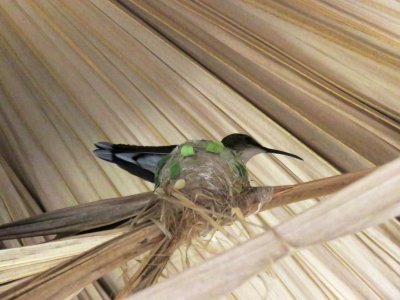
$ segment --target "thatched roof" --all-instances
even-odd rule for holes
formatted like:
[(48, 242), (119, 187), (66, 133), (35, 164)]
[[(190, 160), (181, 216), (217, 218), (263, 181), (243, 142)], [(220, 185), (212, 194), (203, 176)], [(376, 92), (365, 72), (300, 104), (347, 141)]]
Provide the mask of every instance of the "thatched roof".
[[(400, 54), (399, 27), (400, 5), (394, 1), (347, 1), (297, 0), (157, 1), (149, 0), (90, 1), (68, 0), (22, 1), (3, 0), (0, 6), (0, 223), (6, 223), (61, 208), (103, 199), (151, 191), (153, 186), (95, 158), (91, 152), (95, 142), (106, 141), (144, 145), (169, 145), (202, 138), (219, 140), (231, 132), (247, 132), (265, 146), (295, 153), (303, 158), (304, 162), (280, 156), (259, 155), (248, 164), (253, 185), (288, 185), (389, 164), (357, 184), (319, 204), (324, 198), (312, 199), (264, 211), (226, 228), (229, 234), (216, 233), (210, 241), (198, 241), (190, 248), (183, 247), (176, 251), (163, 272), (163, 277), (174, 278), (142, 294), (143, 299), (156, 295), (185, 296), (189, 299), (224, 293), (226, 299), (328, 299), (400, 298), (400, 225), (394, 217), (399, 209), (399, 161), (392, 162), (400, 155)], [(38, 237), (3, 241), (0, 257), (0, 292), (126, 232), (123, 228), (19, 249), (14, 248), (41, 243), (49, 238)], [(121, 290), (140, 264), (140, 260), (131, 260), (83, 289), (72, 299), (109, 299)], [(129, 243), (140, 243), (139, 236), (128, 235), (121, 247), (129, 248)], [(221, 259), (200, 264), (215, 254), (227, 252)], [(178, 278), (173, 275), (193, 265), (199, 265)], [(155, 229), (148, 228), (146, 234), (157, 240)], [(240, 244), (235, 253), (225, 251)]]

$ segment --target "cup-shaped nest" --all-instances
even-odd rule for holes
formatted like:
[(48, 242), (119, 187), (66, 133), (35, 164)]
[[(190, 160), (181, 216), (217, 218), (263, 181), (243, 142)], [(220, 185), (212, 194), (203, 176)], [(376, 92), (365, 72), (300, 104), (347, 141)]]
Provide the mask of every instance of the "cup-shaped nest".
[(179, 146), (159, 164), (158, 171), (156, 175), (156, 187), (168, 195), (174, 190), (178, 190), (196, 205), (218, 214), (226, 214), (230, 215), (231, 209), (238, 206), (238, 202), (241, 194), (250, 188), (246, 167), (235, 151), (224, 146), (221, 142), (215, 141), (196, 140), (187, 142)]

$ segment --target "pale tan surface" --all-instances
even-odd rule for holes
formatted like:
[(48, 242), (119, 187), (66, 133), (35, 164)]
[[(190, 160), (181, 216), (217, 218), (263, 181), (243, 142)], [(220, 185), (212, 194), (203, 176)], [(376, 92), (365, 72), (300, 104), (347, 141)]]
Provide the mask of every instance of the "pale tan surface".
[[(330, 87), (351, 89), (351, 96), (327, 92), (326, 86), (318, 88), (319, 77), (310, 83), (304, 71), (295, 75), (287, 65), (269, 61), (268, 52), (239, 44), (230, 36), (226, 48), (218, 48), (224, 53), (244, 51), (225, 64), (230, 67), (233, 60), (247, 67), (231, 73), (227, 67), (225, 74), (233, 79), (245, 69), (247, 79), (235, 86), (248, 100), (240, 96), (230, 88), (139, 21), (110, 2), (100, 0), (36, 1), (0, 0), (0, 149), (1, 155), (0, 186), (1, 206), (0, 213), (1, 223), (40, 212), (40, 206), (34, 203), (38, 198), (45, 211), (104, 198), (147, 191), (153, 187), (96, 158), (91, 153), (94, 142), (105, 140), (113, 142), (152, 145), (179, 143), (187, 139), (210, 138), (219, 139), (232, 132), (248, 132), (264, 145), (298, 154), (305, 162), (283, 157), (259, 156), (249, 164), (254, 184), (283, 185), (335, 175), (341, 170), (354, 170), (381, 164), (399, 156), (398, 74), (395, 70), (398, 51), (395, 23), (386, 23), (386, 15), (397, 18), (398, 4), (390, 0), (391, 9), (382, 8), (376, 1), (365, 4), (385, 11), (385, 19), (373, 13), (374, 22), (380, 22), (386, 37), (378, 39), (368, 30), (371, 42), (385, 51), (383, 59), (373, 59), (371, 49), (358, 51), (341, 46), (298, 25), (263, 16), (243, 20), (272, 23), (257, 28), (278, 28), (273, 41), (279, 47), (286, 47), (318, 74), (331, 77)], [(335, 299), (389, 298), (400, 291), (399, 223), (393, 220), (381, 226), (325, 244), (314, 246), (282, 260), (235, 290), (227, 299)], [(277, 225), (308, 208), (316, 202), (312, 200), (266, 212), (249, 220), (259, 224)], [(200, 32), (199, 25), (217, 40), (224, 38), (217, 26), (209, 26), (192, 17), (190, 30)], [(97, 284), (84, 291), (81, 299), (108, 299), (102, 287)], [(230, 229), (241, 241), (266, 230), (253, 226), (247, 233), (238, 225)], [(236, 243), (217, 235), (209, 247), (219, 253)], [(115, 292), (123, 286), (121, 271), (117, 270), (105, 279)], [(180, 270), (185, 264), (178, 252), (165, 273), (170, 275)], [(189, 248), (190, 264), (197, 264), (211, 254)], [(247, 100), (271, 105), (278, 102), (276, 110), (262, 112)], [(159, 7), (167, 12), (168, 6), (187, 5), (172, 1), (164, 1)], [(341, 1), (337, 3), (355, 10), (351, 1)], [(265, 15), (250, 4), (246, 9)], [(336, 56), (344, 59), (336, 64), (332, 62)], [(295, 137), (291, 134), (296, 127), (301, 129)], [(9, 242), (6, 247), (17, 246), (17, 242)], [(272, 93), (269, 83), (278, 88)], [(254, 62), (242, 61), (243, 55)], [(282, 77), (281, 86), (275, 80)]]

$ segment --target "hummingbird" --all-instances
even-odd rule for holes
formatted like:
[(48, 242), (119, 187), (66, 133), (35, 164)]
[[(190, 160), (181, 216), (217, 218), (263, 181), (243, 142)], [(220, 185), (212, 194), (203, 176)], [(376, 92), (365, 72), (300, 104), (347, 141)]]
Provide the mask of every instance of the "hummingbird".
[[(98, 148), (93, 151), (97, 157), (106, 161), (114, 163), (123, 169), (136, 176), (153, 183), (155, 182), (155, 175), (160, 161), (164, 159), (179, 145), (159, 146), (144, 146), (120, 144), (114, 144), (107, 142), (98, 142), (94, 145)], [(222, 145), (237, 153), (237, 154), (244, 164), (254, 156), (261, 153), (268, 153), (284, 155), (301, 160), (303, 159), (296, 155), (284, 151), (272, 149), (263, 146), (250, 136), (245, 134), (234, 133), (224, 137), (221, 141)]]

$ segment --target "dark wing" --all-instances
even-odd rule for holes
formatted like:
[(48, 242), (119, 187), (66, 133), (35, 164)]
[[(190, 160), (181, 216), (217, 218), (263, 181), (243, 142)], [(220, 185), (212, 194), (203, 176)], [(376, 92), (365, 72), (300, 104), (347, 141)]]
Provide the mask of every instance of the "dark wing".
[(96, 156), (102, 159), (116, 164), (123, 169), (134, 175), (146, 180), (154, 183), (155, 179), (155, 172), (158, 162), (172, 151), (177, 145), (163, 146), (156, 147), (154, 146), (142, 146), (119, 144), (113, 144), (106, 142), (99, 142), (94, 145), (99, 149), (93, 150)]

